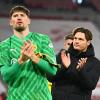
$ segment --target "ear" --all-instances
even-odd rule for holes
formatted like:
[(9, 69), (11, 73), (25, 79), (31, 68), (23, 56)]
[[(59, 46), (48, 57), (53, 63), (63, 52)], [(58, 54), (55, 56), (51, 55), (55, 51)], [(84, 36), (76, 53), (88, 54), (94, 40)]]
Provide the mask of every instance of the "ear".
[(91, 42), (90, 39), (87, 43), (88, 47), (89, 46)]
[(10, 26), (12, 26), (12, 20), (8, 21), (10, 22)]
[(31, 19), (29, 17), (28, 22), (29, 25), (31, 23)]

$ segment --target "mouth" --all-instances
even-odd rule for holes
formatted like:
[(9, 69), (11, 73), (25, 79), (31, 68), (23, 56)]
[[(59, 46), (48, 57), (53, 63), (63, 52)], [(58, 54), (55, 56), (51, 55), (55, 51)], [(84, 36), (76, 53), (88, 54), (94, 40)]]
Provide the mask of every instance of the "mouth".
[(21, 25), (23, 23), (21, 22), (17, 22), (18, 25)]
[(79, 45), (74, 45), (74, 47), (79, 47)]

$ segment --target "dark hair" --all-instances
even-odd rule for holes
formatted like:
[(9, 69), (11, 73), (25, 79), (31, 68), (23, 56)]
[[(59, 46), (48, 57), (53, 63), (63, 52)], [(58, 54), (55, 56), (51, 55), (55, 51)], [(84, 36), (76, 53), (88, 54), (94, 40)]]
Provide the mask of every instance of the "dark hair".
[(80, 28), (75, 28), (73, 32), (73, 35), (74, 37), (77, 32), (81, 32), (85, 34), (85, 37), (87, 41), (92, 40), (93, 36), (90, 30), (88, 29), (82, 28), (84, 27), (78, 27)]
[(68, 40), (69, 39), (73, 40), (74, 39), (72, 34), (67, 34), (69, 35), (65, 35), (64, 40)]
[(14, 6), (10, 11), (9, 16), (11, 17), (13, 13), (18, 11), (19, 13), (20, 11), (25, 13), (29, 18), (30, 16), (30, 12), (26, 7), (18, 5), (19, 6)]

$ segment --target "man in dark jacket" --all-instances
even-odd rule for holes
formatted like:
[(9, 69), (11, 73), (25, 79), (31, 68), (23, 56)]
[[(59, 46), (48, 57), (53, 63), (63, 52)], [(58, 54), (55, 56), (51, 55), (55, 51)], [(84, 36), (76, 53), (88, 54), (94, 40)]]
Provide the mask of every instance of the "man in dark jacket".
[[(69, 49), (69, 48), (72, 43), (73, 39), (73, 35), (71, 34), (66, 34), (68, 35), (64, 36), (64, 44), (63, 49), (60, 50), (56, 56), (57, 63), (60, 65), (62, 64), (61, 57), (61, 53)], [(55, 85), (57, 84), (53, 83), (52, 86), (51, 90), (52, 88), (52, 93), (53, 91), (55, 88)], [(60, 94), (58, 95), (62, 97), (62, 93), (58, 93)], [(55, 93), (56, 91), (57, 90), (54, 91)], [(62, 81), (61, 79), (60, 81)], [(59, 86), (60, 88), (60, 85)], [(54, 97), (53, 96), (53, 98), (54, 98)], [(53, 89), (53, 88), (54, 88), (54, 89)]]
[(74, 37), (73, 42), (70, 47), (68, 51), (65, 51), (61, 52), (61, 60), (62, 64), (61, 65), (61, 69), (59, 69), (57, 73), (54, 77), (50, 79), (55, 85), (52, 91), (53, 99), (54, 100), (91, 100), (92, 90), (95, 89), (96, 86), (99, 79), (100, 73), (100, 62), (95, 56), (94, 50), (93, 46), (91, 42), (92, 38), (92, 32), (91, 34), (90, 30), (83, 28), (77, 28), (73, 31), (73, 35)]

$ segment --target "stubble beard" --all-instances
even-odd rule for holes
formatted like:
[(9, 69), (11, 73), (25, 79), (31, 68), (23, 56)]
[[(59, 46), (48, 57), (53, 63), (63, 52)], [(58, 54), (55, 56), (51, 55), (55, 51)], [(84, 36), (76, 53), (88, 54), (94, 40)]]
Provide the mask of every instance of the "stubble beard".
[(20, 27), (15, 27), (15, 29), (17, 32), (21, 32), (25, 30), (25, 27), (24, 27), (18, 26)]

